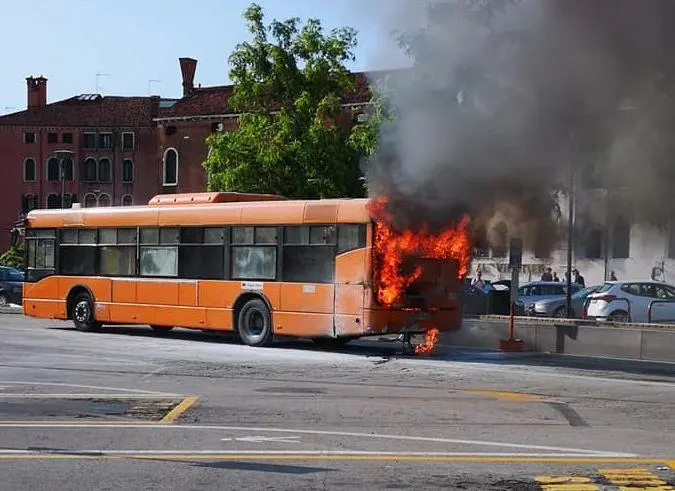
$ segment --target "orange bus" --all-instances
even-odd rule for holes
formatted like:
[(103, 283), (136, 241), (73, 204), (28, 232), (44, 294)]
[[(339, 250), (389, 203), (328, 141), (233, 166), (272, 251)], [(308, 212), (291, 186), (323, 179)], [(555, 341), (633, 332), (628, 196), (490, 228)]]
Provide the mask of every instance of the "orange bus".
[(202, 193), (156, 196), (145, 206), (30, 211), (26, 220), (26, 282), (24, 287), (23, 312), (30, 317), (72, 320), (77, 330), (90, 331), (105, 325), (146, 324), (162, 334), (177, 326), (202, 330), (236, 331), (245, 343), (252, 346), (269, 346), (275, 335), (311, 338), (319, 342), (340, 344), (359, 337), (386, 333), (421, 332), (432, 326), (444, 330), (459, 327), (458, 281), (447, 281), (448, 275), (424, 275), (407, 293), (401, 304), (383, 305), (378, 301), (372, 263), (374, 228), (367, 199), (348, 199), (293, 201), (273, 196), (229, 193)]

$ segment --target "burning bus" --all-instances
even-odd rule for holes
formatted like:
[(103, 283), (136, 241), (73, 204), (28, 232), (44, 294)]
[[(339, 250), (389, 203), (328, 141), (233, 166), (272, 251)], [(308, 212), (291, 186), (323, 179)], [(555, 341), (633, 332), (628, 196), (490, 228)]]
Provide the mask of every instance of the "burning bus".
[(340, 344), (366, 335), (401, 334), (408, 340), (413, 333), (426, 333), (425, 343), (416, 349), (421, 353), (431, 348), (439, 331), (456, 329), (460, 323), (459, 279), (467, 273), (470, 260), (470, 239), (466, 219), (434, 235), (424, 229), (395, 231), (380, 199), (288, 200), (279, 197), (225, 193), (199, 193), (186, 195), (159, 195), (144, 206), (31, 211), (26, 219), (26, 278), (23, 303), (24, 314), (36, 317), (72, 320), (77, 329), (87, 331), (99, 329), (101, 325), (145, 324), (162, 334), (176, 326), (204, 330), (235, 331), (247, 345), (262, 346), (271, 344), (275, 336), (309, 337), (322, 344)]

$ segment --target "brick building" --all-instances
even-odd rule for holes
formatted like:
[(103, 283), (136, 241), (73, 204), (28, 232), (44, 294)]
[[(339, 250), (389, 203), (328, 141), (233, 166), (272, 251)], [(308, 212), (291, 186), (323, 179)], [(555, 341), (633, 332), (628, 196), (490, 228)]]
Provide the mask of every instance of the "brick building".
[[(208, 177), (202, 166), (209, 152), (205, 140), (213, 132), (235, 128), (238, 115), (229, 107), (228, 100), (233, 90), (232, 86), (196, 87), (194, 81), (198, 61), (190, 58), (179, 58), (184, 95), (179, 99), (162, 99), (158, 96), (144, 97), (122, 97), (85, 94), (47, 104), (47, 78), (27, 78), (27, 110), (0, 117), (0, 169), (4, 178), (0, 198), (0, 253), (9, 246), (11, 228), (21, 214), (36, 208), (62, 208), (79, 201), (85, 207), (98, 206), (144, 204), (155, 194), (205, 191)], [(365, 107), (370, 99), (367, 78), (362, 74), (356, 74), (356, 88), (345, 96), (346, 120), (352, 122), (351, 109)]]
[[(163, 192), (190, 192), (203, 191), (207, 185), (207, 175), (202, 166), (208, 155), (208, 149), (204, 142), (212, 132), (232, 130), (236, 125), (238, 115), (229, 107), (228, 100), (233, 91), (233, 86), (195, 87), (194, 80), (198, 61), (191, 58), (179, 58), (184, 96), (168, 108), (163, 108), (155, 119), (157, 124), (159, 153), (162, 157)], [(371, 97), (368, 80), (364, 73), (355, 73), (355, 88), (344, 97), (345, 119), (346, 124), (352, 123), (352, 110), (358, 111), (369, 104)]]
[(79, 201), (85, 206), (129, 205), (146, 202), (156, 192), (159, 173), (157, 158), (156, 125), (153, 120), (157, 115), (160, 105), (160, 97), (115, 97), (86, 94), (47, 104), (47, 79), (28, 77), (27, 82), (27, 110), (0, 117), (0, 167), (3, 177), (2, 192), (0, 196), (0, 251), (8, 247), (10, 238), (9, 231), (19, 216), (35, 208), (52, 208), (69, 207), (72, 202)]

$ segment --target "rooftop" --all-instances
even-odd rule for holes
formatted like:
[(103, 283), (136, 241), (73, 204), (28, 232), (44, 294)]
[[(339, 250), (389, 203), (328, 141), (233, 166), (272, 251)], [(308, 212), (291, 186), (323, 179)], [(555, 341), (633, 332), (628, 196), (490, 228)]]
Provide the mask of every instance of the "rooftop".
[(128, 126), (132, 127), (155, 126), (153, 120), (159, 112), (160, 99), (158, 96), (144, 97), (102, 96), (98, 94), (82, 94), (41, 107), (30, 108), (25, 110), (0, 117), (0, 126), (79, 126), (112, 127)]

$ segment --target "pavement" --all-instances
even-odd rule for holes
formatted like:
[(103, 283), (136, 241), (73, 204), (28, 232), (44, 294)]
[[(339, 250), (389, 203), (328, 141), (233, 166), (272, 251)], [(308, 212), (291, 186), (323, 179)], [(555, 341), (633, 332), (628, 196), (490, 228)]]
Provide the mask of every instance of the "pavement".
[(415, 358), (403, 354), (398, 343), (374, 340), (356, 343), (338, 351), (323, 351), (304, 341), (281, 341), (270, 349), (243, 346), (232, 336), (181, 330), (159, 337), (146, 327), (108, 327), (98, 334), (73, 331), (69, 323), (31, 319), (18, 315), (0, 315), (0, 489), (138, 490), (273, 489), (435, 489), (515, 490), (675, 489), (675, 365), (575, 357), (495, 353), (442, 346), (433, 357)]

